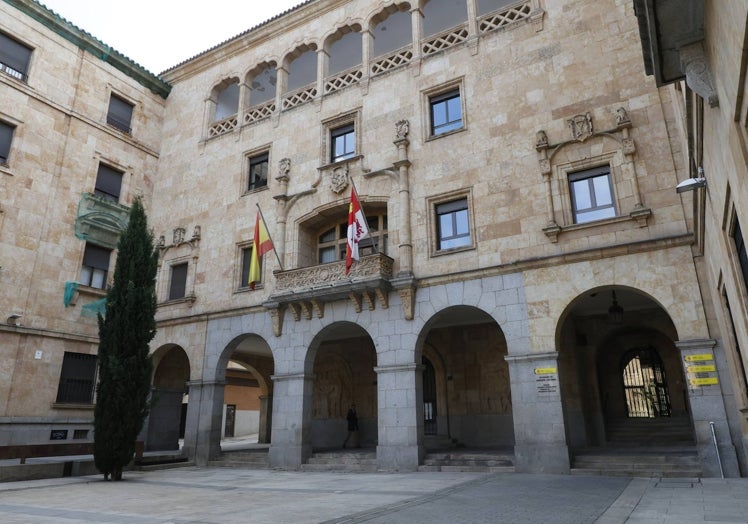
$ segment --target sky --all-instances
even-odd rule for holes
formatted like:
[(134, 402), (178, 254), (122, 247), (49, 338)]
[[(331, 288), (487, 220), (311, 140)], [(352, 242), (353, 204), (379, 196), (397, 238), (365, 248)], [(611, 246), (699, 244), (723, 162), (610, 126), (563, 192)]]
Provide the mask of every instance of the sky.
[(153, 73), (160, 73), (301, 3), (304, 0), (211, 0), (205, 1), (161, 0), (38, 0), (42, 4), (70, 22), (94, 36)]

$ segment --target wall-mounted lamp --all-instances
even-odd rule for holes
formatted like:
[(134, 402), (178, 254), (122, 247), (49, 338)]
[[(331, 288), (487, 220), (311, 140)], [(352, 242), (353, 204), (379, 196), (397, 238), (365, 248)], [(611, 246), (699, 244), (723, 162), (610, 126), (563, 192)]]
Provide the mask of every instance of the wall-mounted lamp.
[(11, 326), (20, 326), (19, 322), (18, 324), (18, 319), (22, 318), (22, 314), (16, 313), (11, 313), (7, 319), (7, 324)]
[(706, 185), (706, 180), (704, 176), (704, 172), (702, 167), (698, 167), (698, 177), (694, 178), (690, 178), (683, 181), (679, 183), (676, 187), (676, 192), (681, 193), (696, 190), (694, 189), (705, 187)]

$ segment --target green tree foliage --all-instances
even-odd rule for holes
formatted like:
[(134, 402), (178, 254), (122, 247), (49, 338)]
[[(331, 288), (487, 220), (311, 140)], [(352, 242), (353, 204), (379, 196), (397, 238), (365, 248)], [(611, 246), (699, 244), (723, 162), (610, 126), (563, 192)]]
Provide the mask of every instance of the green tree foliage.
[(121, 234), (112, 287), (108, 288), (105, 319), (99, 315), (99, 380), (94, 416), (94, 458), (97, 469), (104, 474), (105, 479), (121, 480), (123, 467), (132, 460), (135, 449), (135, 441), (148, 412), (148, 400), (152, 367), (149, 352), (149, 344), (156, 332), (155, 315), (156, 308), (155, 285), (158, 256), (153, 244), (153, 237), (147, 226), (147, 218), (140, 199), (136, 199), (130, 211), (128, 228)]

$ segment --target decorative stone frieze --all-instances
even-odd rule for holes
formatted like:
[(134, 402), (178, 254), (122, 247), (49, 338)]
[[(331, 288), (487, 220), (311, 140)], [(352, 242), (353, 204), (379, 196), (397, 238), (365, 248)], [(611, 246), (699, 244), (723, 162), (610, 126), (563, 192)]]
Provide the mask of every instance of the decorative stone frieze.
[(378, 304), (383, 310), (389, 307), (388, 294), (393, 287), (390, 283), (393, 273), (393, 259), (381, 253), (365, 256), (352, 267), (349, 274), (345, 276), (345, 261), (341, 261), (309, 267), (274, 272), (276, 280), (275, 292), (263, 306), (269, 308), (274, 316), (274, 330), (277, 337), (281, 335), (283, 308), (287, 306), (291, 312), (295, 321), (310, 320), (313, 314), (320, 319), (324, 317), (325, 303), (340, 300), (350, 300), (356, 312), (361, 312), (364, 306), (369, 310), (374, 310)]

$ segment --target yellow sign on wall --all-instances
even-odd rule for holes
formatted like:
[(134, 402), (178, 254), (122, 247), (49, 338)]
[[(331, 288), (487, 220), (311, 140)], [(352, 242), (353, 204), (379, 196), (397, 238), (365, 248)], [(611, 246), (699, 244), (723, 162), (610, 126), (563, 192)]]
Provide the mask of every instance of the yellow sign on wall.
[(696, 355), (691, 355), (685, 356), (685, 361), (687, 362), (710, 361), (714, 360), (714, 358), (712, 354), (694, 354)]
[(697, 386), (716, 385), (719, 383), (717, 377), (711, 377), (707, 378), (691, 378), (689, 383), (693, 386)]
[(552, 374), (556, 374), (557, 372), (557, 368), (555, 367), (546, 367), (542, 368), (535, 368), (533, 372), (537, 375)]
[(710, 365), (695, 365), (687, 366), (687, 372), (691, 373), (712, 372), (716, 372), (716, 366), (712, 364)]

